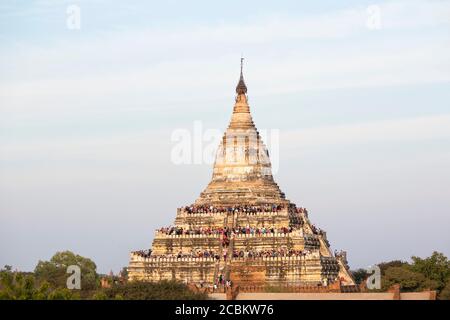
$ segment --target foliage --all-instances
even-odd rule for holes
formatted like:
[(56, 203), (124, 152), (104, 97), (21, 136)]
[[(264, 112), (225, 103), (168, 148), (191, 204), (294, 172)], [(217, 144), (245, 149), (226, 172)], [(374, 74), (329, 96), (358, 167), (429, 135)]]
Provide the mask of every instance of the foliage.
[(438, 289), (443, 289), (446, 285), (447, 281), (450, 277), (450, 262), (447, 257), (442, 254), (435, 251), (430, 257), (423, 259), (419, 257), (414, 256), (412, 257), (413, 263), (411, 269), (424, 275), (425, 277), (434, 281), (438, 284)]
[(99, 292), (95, 292), (92, 297), (93, 300), (107, 300), (108, 298), (108, 297), (105, 292), (101, 291), (97, 291)]
[(69, 300), (78, 298), (77, 294), (67, 289), (59, 289), (52, 290), (48, 282), (44, 281), (38, 286), (33, 275), (16, 272), (14, 273), (8, 270), (0, 270), (0, 300)]
[(110, 288), (104, 289), (104, 292), (109, 299), (143, 300), (204, 300), (208, 298), (207, 294), (203, 293), (196, 293), (192, 291), (183, 283), (176, 281), (161, 281), (156, 283), (146, 282), (135, 281), (122, 284), (115, 284)]
[(123, 267), (120, 273), (120, 275), (125, 281), (128, 280), (128, 271), (127, 267)]
[(361, 268), (353, 271), (351, 271), (351, 272), (355, 281), (358, 285), (367, 279), (367, 278), (370, 274), (367, 271), (367, 270)]
[(446, 284), (444, 288), (442, 290), (439, 295), (439, 299), (444, 300), (450, 300), (450, 279)]
[(415, 256), (411, 257), (413, 263), (409, 263), (397, 260), (383, 263), (379, 265), (382, 272), (382, 290), (386, 290), (394, 284), (400, 284), (401, 290), (405, 292), (410, 291), (420, 291), (429, 289), (438, 291), (438, 299), (450, 299), (450, 262), (446, 256), (441, 253), (433, 252), (431, 256), (423, 259)]
[(427, 279), (423, 274), (416, 272), (412, 271), (409, 266), (403, 266), (401, 267), (389, 267), (385, 272), (385, 274), (382, 278), (382, 287), (383, 291), (388, 289), (395, 284), (399, 284), (401, 291), (409, 292), (412, 291), (422, 291), (428, 289), (437, 289), (437, 283), (431, 279)]
[(45, 281), (49, 283), (52, 288), (66, 288), (66, 283), (68, 276), (67, 271), (67, 267), (71, 265), (78, 265), (81, 270), (81, 286), (82, 290), (92, 290), (98, 288), (98, 276), (96, 272), (96, 264), (91, 259), (80, 256), (68, 251), (61, 252), (57, 252), (49, 261), (39, 261), (34, 271), (36, 278), (39, 282)]
[(392, 261), (379, 263), (378, 266), (379, 267), (380, 267), (381, 274), (384, 275), (387, 269), (391, 267), (402, 267), (408, 265), (408, 263), (404, 261), (398, 260), (394, 260)]
[(75, 292), (66, 288), (58, 288), (50, 292), (47, 299), (50, 300), (71, 300), (78, 299), (80, 298), (77, 292)]

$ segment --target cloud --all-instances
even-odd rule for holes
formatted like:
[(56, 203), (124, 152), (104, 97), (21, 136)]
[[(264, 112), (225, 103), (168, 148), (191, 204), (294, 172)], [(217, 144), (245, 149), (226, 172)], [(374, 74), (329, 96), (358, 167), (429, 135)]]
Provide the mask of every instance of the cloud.
[(289, 146), (293, 146), (297, 149), (327, 146), (329, 145), (342, 146), (356, 144), (364, 144), (376, 142), (409, 142), (414, 141), (418, 142), (422, 141), (443, 139), (450, 140), (450, 114), (430, 116), (400, 119), (331, 126), (324, 126), (286, 131), (282, 131), (280, 139), (283, 145)]
[[(150, 174), (153, 180), (161, 173), (169, 171), (173, 164), (170, 159), (171, 149), (175, 143), (170, 141), (171, 132), (167, 130), (137, 130), (132, 133), (123, 133), (101, 137), (54, 137), (50, 139), (37, 139), (33, 141), (4, 143), (0, 145), (0, 159), (4, 165), (1, 174), (4, 185), (14, 185), (24, 183), (38, 185), (45, 181), (77, 181), (85, 179), (148, 179)], [(292, 130), (281, 130), (279, 140), (280, 146), (275, 145), (276, 141), (270, 141), (272, 162), (278, 161), (278, 155), (274, 154), (281, 147), (282, 156), (294, 157), (314, 149), (332, 146), (343, 146), (381, 142), (394, 143), (417, 142), (436, 140), (450, 140), (450, 114), (439, 115), (331, 126), (322, 126)], [(156, 173), (153, 168), (161, 168)]]
[[(247, 75), (252, 82), (252, 94), (276, 93), (333, 88), (379, 86), (450, 81), (450, 44), (439, 30), (429, 33), (414, 31), (414, 39), (398, 34), (394, 30), (449, 24), (450, 2), (398, 1), (380, 4), (383, 27), (380, 31), (369, 31), (365, 25), (367, 15), (366, 8), (362, 7), (303, 17), (273, 15), (240, 23), (203, 25), (180, 28), (151, 28), (110, 33), (88, 33), (82, 30), (79, 37), (68, 36), (47, 46), (18, 44), (2, 49), (4, 57), (0, 63), (0, 112), (29, 109), (36, 110), (109, 106), (109, 102), (125, 104), (130, 98), (149, 99), (155, 104), (173, 101), (198, 101), (199, 97), (210, 99), (224, 94), (236, 77), (238, 56), (244, 48), (248, 54)], [(83, 97), (84, 104), (73, 103)], [(307, 40), (321, 40), (320, 45)], [(202, 91), (198, 88), (209, 88)]]
[(380, 7), (383, 27), (388, 29), (407, 28), (429, 27), (443, 25), (448, 25), (450, 22), (450, 1), (434, 1), (412, 0), (407, 1), (395, 1), (383, 3)]

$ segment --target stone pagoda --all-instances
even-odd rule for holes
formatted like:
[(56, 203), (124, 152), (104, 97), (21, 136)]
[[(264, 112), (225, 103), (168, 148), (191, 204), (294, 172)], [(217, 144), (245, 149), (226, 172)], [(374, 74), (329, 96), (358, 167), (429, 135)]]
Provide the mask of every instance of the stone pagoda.
[(241, 71), (231, 120), (217, 151), (211, 181), (193, 204), (178, 209), (173, 226), (157, 230), (152, 245), (151, 249), (132, 252), (128, 269), (130, 280), (158, 281), (163, 280), (180, 280), (187, 283), (204, 286), (220, 285), (230, 280), (233, 285), (248, 286), (284, 286), (304, 287), (318, 286), (325, 289), (337, 282), (346, 285), (355, 285), (349, 272), (345, 252), (332, 253), (325, 232), (312, 224), (309, 219), (307, 210), (297, 206), (286, 198), (272, 176), (269, 154), (252, 119), (248, 102), (247, 89), (243, 76), (241, 59)]

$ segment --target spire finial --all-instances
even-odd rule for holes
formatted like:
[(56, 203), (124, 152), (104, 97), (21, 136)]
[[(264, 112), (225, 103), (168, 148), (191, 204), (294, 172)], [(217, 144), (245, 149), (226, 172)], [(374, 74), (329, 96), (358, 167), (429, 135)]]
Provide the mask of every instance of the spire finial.
[(243, 63), (244, 59), (242, 55), (241, 56), (241, 63), (240, 78), (238, 84), (236, 88), (236, 93), (239, 94), (246, 94), (247, 92), (247, 88), (244, 81), (243, 74)]

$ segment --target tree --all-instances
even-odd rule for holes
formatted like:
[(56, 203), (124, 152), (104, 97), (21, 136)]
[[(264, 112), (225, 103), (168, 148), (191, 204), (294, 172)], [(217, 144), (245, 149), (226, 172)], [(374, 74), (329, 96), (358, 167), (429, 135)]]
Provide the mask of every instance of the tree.
[(412, 257), (413, 263), (411, 267), (412, 271), (419, 272), (427, 278), (436, 281), (438, 285), (438, 289), (443, 289), (446, 285), (447, 282), (450, 277), (450, 262), (446, 256), (441, 253), (434, 251), (430, 257), (423, 259), (419, 257), (414, 256)]
[(103, 291), (99, 291), (95, 293), (94, 293), (92, 297), (93, 300), (107, 300), (108, 298), (108, 296)]
[(123, 267), (120, 273), (120, 277), (125, 281), (129, 280), (128, 279), (128, 271), (127, 267)]
[(440, 299), (450, 296), (450, 268), (450, 261), (446, 256), (438, 252), (433, 252), (431, 256), (423, 259), (416, 256), (411, 257), (412, 263), (396, 260), (379, 264), (382, 275), (382, 286), (384, 291), (392, 285), (397, 283), (400, 284), (402, 291), (417, 291), (429, 289), (437, 291)]
[(39, 300), (47, 300), (50, 292), (51, 290), (50, 285), (48, 282), (44, 281), (45, 282), (42, 282), (40, 286), (36, 291), (34, 295), (34, 299)]
[(392, 261), (379, 263), (378, 265), (380, 269), (382, 275), (384, 275), (386, 270), (391, 267), (402, 267), (409, 264), (407, 262), (399, 260), (394, 260)]
[(367, 278), (370, 274), (367, 271), (367, 270), (361, 268), (354, 271), (351, 271), (352, 274), (356, 284), (360, 284), (367, 279)]
[(4, 271), (0, 271), (0, 300), (36, 300), (59, 299), (65, 299), (63, 300), (73, 299), (78, 297), (76, 293), (74, 293), (67, 289), (56, 289), (52, 291), (48, 282), (44, 282), (37, 288), (35, 279), (33, 275), (16, 272)]
[(382, 287), (383, 291), (388, 290), (391, 286), (395, 284), (399, 284), (402, 291), (421, 291), (427, 289), (437, 289), (438, 285), (436, 281), (426, 278), (423, 274), (416, 272), (412, 271), (408, 265), (406, 265), (399, 267), (390, 267), (385, 270), (385, 274), (382, 278)]
[(48, 300), (68, 300), (79, 299), (79, 297), (77, 293), (73, 292), (73, 290), (70, 290), (66, 288), (57, 288), (51, 292), (48, 296)]
[[(52, 288), (66, 288), (66, 282), (69, 275), (67, 273), (67, 267), (71, 265), (79, 265), (81, 272), (81, 290), (92, 290), (97, 288), (98, 276), (96, 269), (96, 265), (92, 260), (73, 253), (69, 251), (64, 251), (62, 252), (58, 252), (48, 261), (39, 261), (34, 271), (36, 278), (40, 282), (45, 281), (49, 283)], [(60, 296), (64, 295), (66, 293), (61, 293)]]
[(1, 271), (12, 271), (12, 266), (10, 265), (5, 265), (3, 269), (0, 270)]
[(450, 300), (450, 281), (449, 281), (445, 284), (447, 285), (443, 288), (438, 297), (441, 300)]

